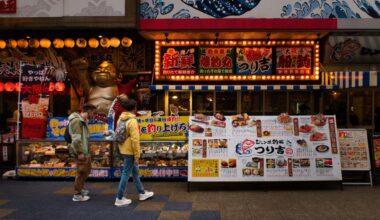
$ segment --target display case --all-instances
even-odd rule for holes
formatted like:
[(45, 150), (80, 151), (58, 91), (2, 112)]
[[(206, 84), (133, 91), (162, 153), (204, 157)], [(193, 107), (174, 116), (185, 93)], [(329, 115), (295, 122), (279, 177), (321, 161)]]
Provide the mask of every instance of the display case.
[[(75, 177), (76, 173), (74, 157), (69, 153), (69, 149), (65, 141), (59, 140), (19, 140), (17, 143), (17, 162), (16, 173), (17, 177), (31, 177), (70, 178)], [(112, 141), (90, 141), (90, 149), (92, 160), (92, 168), (90, 178), (111, 178)]]
[[(141, 178), (178, 179), (187, 179), (188, 148), (188, 142), (184, 140), (185, 141), (179, 141), (141, 141), (141, 157), (139, 161), (140, 174)], [(122, 157), (118, 156), (117, 158), (115, 155), (114, 162), (113, 178), (120, 178), (121, 169), (123, 165)]]

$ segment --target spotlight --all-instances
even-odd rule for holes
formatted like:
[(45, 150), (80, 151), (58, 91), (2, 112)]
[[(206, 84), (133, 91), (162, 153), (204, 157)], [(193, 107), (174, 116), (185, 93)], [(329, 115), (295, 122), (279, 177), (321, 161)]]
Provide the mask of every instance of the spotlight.
[(214, 43), (217, 44), (218, 44), (219, 38), (219, 33), (217, 33), (219, 32), (215, 33), (215, 38)]
[(270, 35), (270, 33), (266, 33), (268, 34), (265, 36), (267, 36), (266, 41), (266, 43), (267, 45), (270, 40), (271, 33)]
[(167, 33), (165, 33), (165, 41), (166, 43), (170, 43), (168, 38), (169, 34)]

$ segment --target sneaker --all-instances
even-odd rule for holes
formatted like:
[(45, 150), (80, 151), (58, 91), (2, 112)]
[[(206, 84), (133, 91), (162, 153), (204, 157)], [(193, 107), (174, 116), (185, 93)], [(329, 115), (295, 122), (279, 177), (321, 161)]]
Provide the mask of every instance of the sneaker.
[(82, 188), (81, 193), (83, 196), (88, 196), (90, 192), (88, 191), (90, 190), (83, 189)]
[(144, 200), (149, 199), (147, 198), (153, 197), (154, 193), (150, 191), (145, 191), (145, 193), (143, 194), (139, 194), (139, 200), (143, 201)]
[(131, 203), (132, 202), (131, 199), (128, 199), (124, 197), (121, 199), (116, 198), (114, 205), (118, 207), (125, 206)]
[(90, 198), (91, 197), (80, 194), (75, 194), (72, 199), (74, 202), (83, 202), (89, 200)]

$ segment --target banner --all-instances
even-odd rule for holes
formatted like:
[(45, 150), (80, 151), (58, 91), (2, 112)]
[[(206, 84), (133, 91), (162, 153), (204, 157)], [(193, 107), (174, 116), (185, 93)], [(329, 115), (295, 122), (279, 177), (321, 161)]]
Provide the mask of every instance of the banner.
[(253, 75), (257, 74), (259, 75), (263, 74), (268, 75), (273, 73), (272, 70), (273, 63), (272, 56), (272, 48), (268, 47), (236, 47), (236, 74)]
[(217, 48), (213, 47), (207, 48), (208, 47), (204, 48), (200, 48), (199, 53), (199, 74), (209, 75), (218, 74), (225, 74), (223, 75), (233, 74), (233, 69), (234, 53), (234, 49), (233, 47), (225, 48)]
[(311, 116), (289, 116), (285, 114), (278, 116), (250, 116), (246, 114), (223, 117), (220, 113), (213, 116), (205, 116), (200, 114), (190, 118), (189, 127), (189, 150), (188, 181), (297, 181), (342, 180), (340, 159), (335, 116), (325, 116), (321, 115)]
[(16, 4), (16, 0), (0, 0), (0, 13), (16, 13), (16, 8), (17, 10)]
[(276, 73), (279, 74), (289, 75), (294, 74), (307, 75), (312, 74), (312, 47), (276, 47), (276, 55), (277, 59), (276, 64)]
[(189, 117), (185, 116), (168, 116), (166, 117), (138, 117), (137, 120), (139, 124), (140, 128), (140, 141), (159, 140), (187, 140), (188, 132), (188, 123)]
[(341, 156), (342, 170), (363, 170), (367, 171), (371, 170), (369, 151), (367, 132), (366, 129), (338, 129), (339, 135), (339, 145)]
[(39, 65), (22, 64), (21, 67), (20, 77), (20, 81), (21, 89), (19, 99), (19, 107), (21, 119), (21, 136), (23, 139), (34, 138), (45, 138), (46, 130), (46, 121), (48, 116), (49, 100), (49, 92), (53, 90), (51, 88), (50, 77), (48, 74), (48, 70), (46, 67)]

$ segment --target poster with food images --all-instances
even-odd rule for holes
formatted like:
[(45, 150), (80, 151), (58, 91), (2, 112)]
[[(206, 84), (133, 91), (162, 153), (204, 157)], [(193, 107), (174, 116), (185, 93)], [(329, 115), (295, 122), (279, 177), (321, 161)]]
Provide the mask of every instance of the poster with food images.
[(370, 161), (368, 141), (368, 138), (366, 129), (338, 129), (339, 145), (341, 158), (342, 170), (363, 170), (367, 171), (371, 170)]
[(225, 181), (338, 181), (342, 180), (338, 133), (335, 116), (323, 115), (301, 115), (294, 116), (283, 113), (277, 116), (252, 116), (244, 113), (230, 116), (225, 116), (219, 112), (212, 116), (207, 116), (200, 113), (190, 117), (189, 124), (189, 151), (188, 182)]

